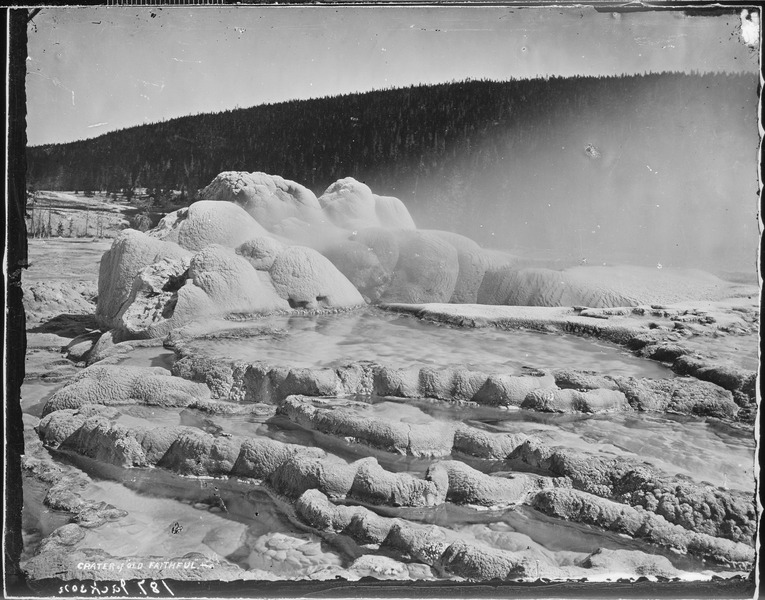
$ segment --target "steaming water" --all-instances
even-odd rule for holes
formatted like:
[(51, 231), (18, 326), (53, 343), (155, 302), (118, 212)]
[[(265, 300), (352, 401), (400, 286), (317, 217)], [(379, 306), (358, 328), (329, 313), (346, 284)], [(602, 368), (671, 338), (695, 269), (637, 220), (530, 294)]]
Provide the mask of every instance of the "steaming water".
[(598, 341), (567, 335), (493, 329), (488, 328), (462, 329), (375, 310), (367, 310), (348, 314), (288, 317), (259, 322), (258, 328), (242, 329), (230, 337), (202, 338), (192, 341), (190, 347), (196, 354), (214, 357), (224, 357), (248, 362), (263, 361), (270, 364), (301, 367), (337, 367), (355, 361), (374, 361), (384, 365), (398, 368), (415, 366), (459, 367), (488, 372), (518, 373), (524, 366), (545, 369), (559, 368), (594, 369), (601, 373), (659, 378), (672, 376), (672, 372), (657, 363), (637, 358), (614, 346)]

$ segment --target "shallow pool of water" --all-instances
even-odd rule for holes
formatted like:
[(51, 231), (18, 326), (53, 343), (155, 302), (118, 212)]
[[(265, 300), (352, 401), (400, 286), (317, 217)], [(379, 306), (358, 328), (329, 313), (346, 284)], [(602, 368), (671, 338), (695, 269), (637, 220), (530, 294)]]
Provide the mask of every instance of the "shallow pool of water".
[(496, 431), (520, 432), (537, 436), (551, 446), (561, 446), (611, 456), (626, 456), (644, 461), (670, 474), (689, 477), (696, 481), (705, 481), (714, 485), (749, 491), (754, 490), (754, 465), (755, 443), (751, 432), (711, 420), (701, 418), (647, 413), (623, 413), (587, 416), (534, 414), (523, 410), (524, 416), (510, 414), (505, 418), (470, 423)]
[[(352, 557), (343, 555), (338, 549), (324, 543), (305, 526), (299, 523), (286, 504), (278, 502), (260, 485), (231, 479), (186, 478), (158, 469), (126, 469), (67, 454), (60, 454), (60, 458), (88, 472), (93, 480), (82, 492), (85, 498), (110, 504), (130, 513), (123, 518), (88, 531), (78, 547), (101, 548), (117, 557), (142, 556), (180, 557), (189, 552), (199, 552), (212, 558), (224, 558), (246, 569), (271, 565), (279, 574), (305, 578), (309, 570), (347, 564)], [(294, 561), (281, 564), (270, 540), (276, 533), (282, 545), (290, 541), (295, 548), (291, 554)], [(310, 557), (304, 556), (304, 544), (309, 548)]]
[(524, 366), (545, 369), (587, 369), (609, 374), (659, 378), (672, 376), (671, 371), (660, 364), (633, 356), (620, 348), (600, 341), (562, 334), (499, 330), (494, 328), (459, 328), (377, 310), (368, 309), (345, 314), (283, 317), (262, 320), (249, 329), (242, 327), (229, 336), (211, 335), (191, 341), (188, 346), (195, 354), (241, 360), (248, 362), (263, 361), (270, 364), (300, 367), (336, 367), (355, 361), (373, 361), (390, 367), (459, 367), (488, 372), (518, 373)]

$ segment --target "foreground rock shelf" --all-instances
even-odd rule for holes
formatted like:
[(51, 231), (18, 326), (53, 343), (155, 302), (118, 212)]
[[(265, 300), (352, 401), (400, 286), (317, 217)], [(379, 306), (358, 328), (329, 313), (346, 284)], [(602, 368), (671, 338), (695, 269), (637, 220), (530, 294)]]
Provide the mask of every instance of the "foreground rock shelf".
[[(525, 435), (491, 433), (465, 425), (432, 423), (422, 426), (375, 417), (365, 402), (296, 395), (258, 394), (277, 405), (275, 416), (282, 414), (297, 425), (388, 452), (438, 457), (465, 455), (478, 459), (503, 461), (522, 470), (507, 478), (484, 473), (456, 460), (433, 461), (423, 479), (386, 470), (370, 457), (349, 464), (324, 450), (260, 437), (245, 438), (220, 431), (214, 434), (187, 427), (124, 426), (115, 422), (119, 405), (143, 404), (227, 414), (258, 410), (259, 405), (210, 399), (207, 388), (148, 368), (142, 371), (158, 379), (148, 390), (131, 386), (141, 369), (98, 365), (88, 368), (47, 402), (37, 430), (46, 446), (124, 467), (155, 466), (185, 475), (256, 479), (292, 502), (311, 489), (333, 498), (353, 500), (379, 506), (430, 507), (447, 502), (480, 506), (526, 503), (554, 516), (632, 535), (656, 545), (735, 569), (745, 569), (753, 562), (754, 506), (746, 494), (680, 481), (633, 460), (600, 458), (549, 446)], [(95, 388), (92, 399), (106, 399), (112, 406), (87, 403), (87, 390)], [(529, 572), (508, 567), (506, 577), (526, 577)], [(458, 567), (444, 572), (460, 575), (483, 572)], [(550, 495), (555, 488), (572, 488), (568, 496)], [(111, 385), (113, 390), (106, 394), (96, 385)], [(69, 407), (75, 397), (84, 403), (75, 408)], [(425, 564), (441, 565), (442, 557)], [(571, 378), (573, 374), (558, 374), (558, 379)]]

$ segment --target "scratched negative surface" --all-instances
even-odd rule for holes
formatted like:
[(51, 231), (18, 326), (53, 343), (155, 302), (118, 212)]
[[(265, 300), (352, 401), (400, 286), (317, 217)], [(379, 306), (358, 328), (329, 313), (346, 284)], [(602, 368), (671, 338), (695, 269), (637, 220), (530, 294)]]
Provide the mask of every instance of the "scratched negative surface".
[(403, 586), (398, 591), (451, 584), (448, 594), (477, 594), (470, 584), (492, 582), (532, 596), (554, 592), (603, 595), (625, 580), (660, 597), (702, 583), (744, 598), (753, 592), (756, 533), (756, 440), (759, 297), (757, 270), (759, 11), (753, 8), (612, 11), (589, 6), (341, 6), (57, 7), (36, 11), (27, 25), (27, 229), (30, 266), (22, 274), (27, 327), (26, 375), (21, 392), (24, 438), (21, 570), (33, 595), (64, 595), (169, 596), (173, 595), (355, 593), (345, 582)]

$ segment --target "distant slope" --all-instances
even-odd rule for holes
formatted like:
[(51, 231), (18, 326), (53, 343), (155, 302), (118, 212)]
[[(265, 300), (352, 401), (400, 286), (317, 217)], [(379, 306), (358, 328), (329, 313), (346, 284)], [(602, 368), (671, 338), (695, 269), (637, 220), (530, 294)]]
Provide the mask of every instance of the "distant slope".
[(756, 248), (756, 119), (757, 81), (754, 75), (668, 73), (623, 77), (554, 79), (501, 82), (474, 81), (399, 89), (271, 105), (188, 117), (119, 131), (86, 141), (28, 149), (29, 183), (37, 189), (119, 189), (133, 186), (194, 190), (207, 184), (218, 172), (226, 170), (263, 171), (293, 179), (319, 192), (339, 177), (352, 176), (369, 184), (376, 193), (396, 195), (405, 201), (420, 227), (434, 227), (463, 232), (484, 245), (594, 261), (619, 260), (649, 264), (704, 266), (732, 270), (752, 265)]

